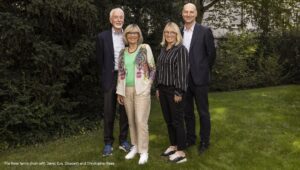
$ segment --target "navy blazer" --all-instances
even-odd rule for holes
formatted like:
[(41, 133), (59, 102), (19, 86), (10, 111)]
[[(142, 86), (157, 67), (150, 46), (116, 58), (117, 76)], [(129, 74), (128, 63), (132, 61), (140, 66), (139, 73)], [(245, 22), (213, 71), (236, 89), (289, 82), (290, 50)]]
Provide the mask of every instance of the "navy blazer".
[[(216, 51), (214, 42), (214, 38), (211, 29), (208, 27), (203, 26), (197, 23), (196, 22), (194, 29), (189, 51), (190, 72), (194, 83), (197, 85), (208, 85), (210, 80), (210, 72), (215, 60), (216, 56)], [(183, 29), (181, 29), (182, 34), (183, 36)]]
[(97, 35), (96, 44), (96, 57), (99, 67), (100, 78), (103, 90), (106, 91), (112, 87), (113, 86), (114, 74), (114, 52), (112, 34), (112, 30), (110, 29), (111, 30), (104, 31), (100, 33)]

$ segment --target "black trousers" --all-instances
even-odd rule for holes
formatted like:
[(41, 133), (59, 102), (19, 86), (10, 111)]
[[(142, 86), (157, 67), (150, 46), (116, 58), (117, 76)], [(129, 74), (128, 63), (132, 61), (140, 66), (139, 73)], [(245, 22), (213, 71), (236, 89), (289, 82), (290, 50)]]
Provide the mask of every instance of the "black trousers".
[[(116, 112), (117, 100), (116, 90), (117, 78), (117, 72), (115, 72), (114, 75), (114, 81), (112, 87), (108, 90), (104, 92), (104, 140), (105, 144), (110, 144), (112, 145), (114, 141), (113, 133), (115, 116)], [(119, 121), (120, 132), (119, 137), (119, 142), (120, 144), (127, 139), (128, 131), (128, 119), (126, 114), (124, 105), (118, 105)]]
[(176, 146), (178, 150), (184, 150), (186, 147), (185, 133), (184, 124), (183, 99), (180, 103), (175, 103), (174, 98), (174, 92), (175, 88), (174, 87), (164, 86), (159, 86), (158, 91), (159, 89), (159, 97), (160, 103), (162, 110), (164, 119), (167, 125), (168, 132), (171, 145)]
[(189, 82), (187, 91), (185, 95), (184, 113), (186, 114), (184, 115), (186, 130), (187, 142), (190, 143), (195, 143), (196, 141), (195, 124), (194, 103), (194, 99), (196, 104), (196, 105), (199, 116), (200, 126), (200, 143), (208, 146), (210, 141), (211, 122), (210, 117), (209, 109), (208, 96), (208, 85), (200, 86), (195, 85), (192, 79), (191, 75), (189, 75)]

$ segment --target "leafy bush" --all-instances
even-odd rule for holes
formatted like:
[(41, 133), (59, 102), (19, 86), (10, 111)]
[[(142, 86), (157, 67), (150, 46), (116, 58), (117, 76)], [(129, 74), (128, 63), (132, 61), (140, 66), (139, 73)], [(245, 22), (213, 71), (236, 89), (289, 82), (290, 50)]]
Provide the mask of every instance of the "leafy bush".
[(10, 147), (41, 142), (64, 135), (68, 135), (82, 132), (82, 130), (95, 128), (99, 121), (102, 101), (100, 95), (100, 88), (95, 61), (94, 28), (93, 21), (97, 20), (95, 8), (89, 1), (78, 0), (76, 1), (59, 1), (53, 0), (46, 3), (43, 1), (35, 1), (23, 3), (11, 2), (10, 7), (6, 9), (15, 8), (14, 12), (0, 12), (0, 55), (1, 53), (0, 63), (0, 150), (6, 149)]
[(228, 90), (241, 89), (274, 85), (282, 83), (281, 79), (283, 68), (279, 61), (279, 55), (275, 52), (268, 56), (263, 56), (259, 52), (259, 42), (256, 34), (246, 32), (241, 34), (237, 35), (233, 33), (229, 33), (222, 39), (218, 41), (217, 53), (217, 57), (215, 65), (213, 71), (212, 75), (213, 82), (211, 86), (213, 90)]
[(272, 35), (271, 43), (272, 41), (273, 43), (273, 50), (279, 57), (279, 62), (283, 69), (282, 73), (281, 74), (281, 82), (286, 83), (284, 84), (291, 83), (300, 83), (300, 30), (296, 28), (291, 30), (290, 30), (283, 33), (276, 33)]

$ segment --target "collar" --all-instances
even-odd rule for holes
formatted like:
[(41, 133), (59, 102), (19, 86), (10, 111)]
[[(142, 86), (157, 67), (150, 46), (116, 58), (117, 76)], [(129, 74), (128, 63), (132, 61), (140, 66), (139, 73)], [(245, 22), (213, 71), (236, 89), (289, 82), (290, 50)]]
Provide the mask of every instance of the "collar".
[(165, 51), (167, 51), (172, 50), (177, 48), (181, 46), (182, 44), (183, 43), (178, 43), (180, 44), (174, 45), (169, 49), (167, 50), (167, 46), (165, 46), (163, 47)]
[(122, 28), (121, 32), (116, 32), (114, 28), (112, 26), (112, 33), (116, 35), (117, 35), (123, 34), (123, 30)]
[(183, 32), (184, 31), (192, 31), (193, 32), (196, 22), (194, 22), (190, 29), (188, 29), (184, 26)]

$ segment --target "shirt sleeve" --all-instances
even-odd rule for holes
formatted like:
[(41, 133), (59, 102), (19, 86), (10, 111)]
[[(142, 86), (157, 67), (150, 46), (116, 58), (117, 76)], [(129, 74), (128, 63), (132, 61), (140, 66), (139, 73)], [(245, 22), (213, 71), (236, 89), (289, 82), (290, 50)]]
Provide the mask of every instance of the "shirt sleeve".
[[(103, 66), (104, 54), (103, 48), (104, 49), (103, 45), (103, 41), (101, 35), (102, 34), (98, 34), (96, 38), (96, 60), (99, 66), (97, 71), (99, 72), (99, 75), (101, 75)], [(101, 79), (101, 76), (100, 77)]]
[(176, 71), (175, 92), (176, 95), (181, 96), (187, 89), (187, 84), (188, 86), (187, 79), (187, 78), (189, 70), (189, 60), (188, 53), (187, 49), (183, 46), (182, 45), (178, 51), (177, 56), (177, 67)]
[(216, 51), (215, 47), (213, 34), (210, 28), (207, 31), (206, 35), (205, 33), (205, 44), (208, 55), (209, 61), (209, 66), (211, 70), (212, 68), (212, 67), (215, 61), (216, 57)]

